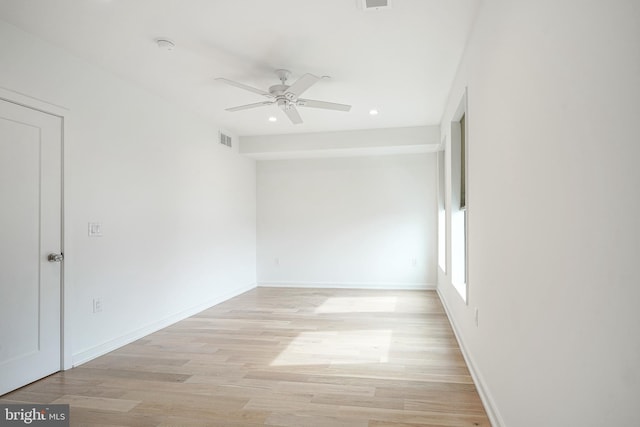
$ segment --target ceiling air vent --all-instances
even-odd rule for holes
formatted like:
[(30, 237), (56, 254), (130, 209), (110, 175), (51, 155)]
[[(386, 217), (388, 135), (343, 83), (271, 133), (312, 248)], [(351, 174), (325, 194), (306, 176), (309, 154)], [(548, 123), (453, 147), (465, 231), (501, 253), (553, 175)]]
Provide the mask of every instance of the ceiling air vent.
[(366, 11), (377, 11), (390, 8), (390, 0), (358, 0), (362, 9)]
[(228, 147), (232, 147), (232, 137), (221, 132), (219, 132), (219, 140), (220, 144), (224, 145)]

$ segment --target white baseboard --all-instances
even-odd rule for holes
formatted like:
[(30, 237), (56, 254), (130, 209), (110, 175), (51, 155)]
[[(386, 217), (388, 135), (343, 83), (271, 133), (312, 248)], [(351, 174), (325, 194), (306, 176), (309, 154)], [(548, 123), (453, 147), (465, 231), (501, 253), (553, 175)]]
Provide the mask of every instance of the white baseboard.
[(484, 406), (492, 426), (495, 427), (505, 427), (505, 424), (497, 409), (497, 407), (493, 398), (487, 388), (486, 383), (477, 368), (471, 356), (467, 350), (462, 340), (457, 326), (449, 310), (446, 300), (443, 296), (439, 288), (436, 288), (437, 292), (453, 330), (457, 341), (470, 372)]
[(393, 290), (436, 290), (436, 284), (422, 283), (395, 283), (373, 282), (297, 282), (259, 282), (257, 287), (275, 287), (298, 288), (327, 288), (350, 289), (370, 289)]
[(236, 296), (255, 288), (256, 283), (234, 289), (208, 301), (157, 321), (119, 337), (75, 354), (72, 357), (72, 367), (78, 366), (130, 343), (187, 318)]

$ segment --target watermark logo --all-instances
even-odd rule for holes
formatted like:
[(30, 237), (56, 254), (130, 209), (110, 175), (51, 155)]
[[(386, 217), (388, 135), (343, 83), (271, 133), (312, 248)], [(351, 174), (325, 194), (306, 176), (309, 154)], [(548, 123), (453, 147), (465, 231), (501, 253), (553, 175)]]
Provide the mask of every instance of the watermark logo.
[(51, 404), (47, 405), (29, 404), (0, 404), (0, 426), (47, 426), (69, 427), (69, 404)]

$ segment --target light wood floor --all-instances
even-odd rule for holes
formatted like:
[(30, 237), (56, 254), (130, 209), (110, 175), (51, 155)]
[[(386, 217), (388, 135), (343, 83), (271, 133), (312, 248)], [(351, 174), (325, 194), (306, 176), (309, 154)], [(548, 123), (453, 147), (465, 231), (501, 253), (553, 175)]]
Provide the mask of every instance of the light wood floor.
[(258, 425), (307, 427), (416, 426), (490, 426), (489, 422), (438, 297), (434, 291), (386, 291), (259, 288), (239, 296), (74, 369), (56, 374), (1, 397), (0, 402), (71, 403), (71, 425), (148, 426), (254, 426)]

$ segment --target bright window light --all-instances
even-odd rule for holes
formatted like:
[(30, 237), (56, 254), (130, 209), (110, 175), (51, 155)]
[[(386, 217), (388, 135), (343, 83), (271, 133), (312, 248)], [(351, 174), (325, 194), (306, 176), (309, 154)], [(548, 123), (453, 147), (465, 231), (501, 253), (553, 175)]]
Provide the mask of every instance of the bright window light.
[(466, 277), (466, 272), (465, 253), (466, 249), (465, 242), (465, 211), (454, 211), (452, 215), (452, 282), (454, 286), (458, 291), (465, 302), (467, 300)]
[(325, 331), (302, 332), (272, 361), (271, 366), (283, 366), (329, 364), (351, 364), (388, 363), (392, 336), (392, 330), (358, 330), (336, 331)]
[(363, 313), (396, 312), (397, 297), (334, 297), (328, 299), (319, 307), (314, 311), (317, 313)]
[(446, 272), (446, 213), (444, 209), (438, 211), (438, 262), (441, 269)]

